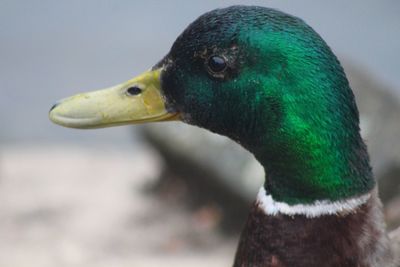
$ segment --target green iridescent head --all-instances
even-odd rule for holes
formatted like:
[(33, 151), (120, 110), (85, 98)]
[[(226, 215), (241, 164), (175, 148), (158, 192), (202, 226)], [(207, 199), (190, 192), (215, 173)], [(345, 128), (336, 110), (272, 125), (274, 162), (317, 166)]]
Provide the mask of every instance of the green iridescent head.
[[(154, 67), (152, 71), (159, 71), (161, 93), (166, 102), (165, 110), (170, 114), (180, 114), (180, 118), (184, 121), (229, 137), (238, 142), (255, 155), (266, 169), (266, 189), (277, 200), (292, 203), (305, 203), (325, 199), (335, 200), (365, 193), (373, 188), (374, 184), (366, 148), (360, 136), (358, 112), (351, 89), (341, 66), (334, 54), (317, 33), (300, 19), (272, 9), (262, 7), (235, 6), (216, 10), (205, 14), (192, 23), (176, 40), (167, 56)], [(166, 116), (158, 111), (157, 116)]]
[(366, 150), (359, 133), (359, 119), (354, 97), (340, 63), (330, 49), (317, 33), (300, 19), (272, 9), (257, 7), (234, 6), (209, 12), (192, 23), (175, 42), (170, 52), (163, 62), (165, 70), (161, 77), (162, 87), (171, 107), (182, 114), (185, 121), (231, 138), (250, 150), (265, 167), (267, 176), (266, 187), (275, 199), (291, 202), (307, 202), (319, 199), (337, 199), (363, 193), (373, 186)]

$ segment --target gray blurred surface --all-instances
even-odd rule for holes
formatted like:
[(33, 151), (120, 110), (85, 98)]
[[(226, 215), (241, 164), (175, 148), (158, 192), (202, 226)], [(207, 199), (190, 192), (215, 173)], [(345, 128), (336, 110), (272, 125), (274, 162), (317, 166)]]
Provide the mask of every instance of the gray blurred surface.
[(206, 208), (195, 211), (186, 211), (182, 202), (148, 194), (145, 189), (158, 175), (160, 163), (155, 155), (148, 150), (140, 149), (137, 154), (112, 148), (99, 147), (90, 149), (77, 146), (4, 146), (0, 152), (0, 267), (53, 267), (74, 266), (81, 267), (122, 266), (139, 267), (164, 266), (168, 267), (191, 266), (207, 266), (212, 267), (227, 266), (231, 264), (236, 244), (236, 238), (224, 238), (215, 230), (217, 217)]
[(331, 2), (321, 1), (213, 1), (209, 0), (203, 1), (126, 1), (97, 0), (79, 1), (40, 1), (0, 0), (0, 120), (2, 124), (0, 132), (0, 142), (5, 143), (28, 142), (69, 141), (90, 144), (106, 142), (123, 147), (130, 138), (127, 128), (116, 128), (97, 131), (75, 131), (54, 126), (47, 120), (47, 113), (54, 101), (78, 92), (106, 87), (126, 80), (150, 67), (165, 55), (178, 34), (192, 21), (206, 11), (219, 7), (242, 3), (268, 6), (277, 8), (302, 18), (316, 29), (337, 53), (369, 69), (370, 73), (396, 89), (400, 88), (400, 54), (398, 50), (400, 43), (400, 2), (395, 0), (378, 1), (368, 0), (349, 1), (343, 0)]

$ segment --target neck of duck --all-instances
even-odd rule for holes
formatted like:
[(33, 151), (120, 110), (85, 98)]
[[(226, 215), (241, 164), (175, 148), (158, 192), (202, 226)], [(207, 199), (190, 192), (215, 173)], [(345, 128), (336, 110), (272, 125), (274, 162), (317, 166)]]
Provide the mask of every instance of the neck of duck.
[(305, 99), (301, 96), (304, 89), (299, 90), (292, 95), (284, 94), (281, 98), (277, 97), (272, 102), (269, 98), (265, 103), (260, 102), (260, 106), (268, 106), (268, 110), (258, 111), (256, 118), (248, 118), (249, 124), (230, 138), (240, 137), (239, 142), (250, 151), (263, 166), (266, 174), (265, 190), (275, 201), (284, 202), (290, 205), (301, 204), (311, 204), (317, 201), (338, 201), (358, 197), (368, 193), (374, 188), (375, 184), (370, 165), (369, 158), (366, 146), (361, 137), (359, 126), (359, 116), (354, 97), (344, 75), (341, 83), (337, 82), (321, 88), (316, 92), (323, 91), (324, 95), (315, 94), (314, 98)]
[[(277, 89), (270, 95), (264, 96), (255, 105), (255, 113), (244, 116), (247, 121), (248, 125), (237, 132), (235, 136), (240, 136), (242, 143), (256, 158), (265, 168), (266, 178), (264, 187), (267, 193), (271, 195), (274, 200), (292, 205), (297, 204), (311, 204), (317, 201), (338, 201), (358, 197), (371, 191), (375, 185), (366, 146), (360, 134), (359, 121), (359, 115), (354, 96), (342, 68), (338, 62), (333, 59), (329, 62), (310, 65), (308, 71), (300, 74), (293, 72), (286, 72), (285, 80), (289, 80), (293, 84), (281, 84), (281, 90)], [(327, 65), (331, 68), (321, 72)], [(247, 124), (242, 121), (242, 125)]]
[(369, 163), (369, 159), (366, 147), (358, 132), (351, 134), (344, 132), (319, 133), (305, 132), (287, 135), (284, 130), (279, 137), (279, 142), (270, 142), (260, 148), (254, 148), (252, 152), (265, 169), (266, 177), (264, 187), (267, 194), (271, 195), (273, 200), (286, 203), (290, 205), (301, 204), (312, 204), (318, 201), (325, 201), (334, 202), (359, 197), (370, 192), (375, 184)]

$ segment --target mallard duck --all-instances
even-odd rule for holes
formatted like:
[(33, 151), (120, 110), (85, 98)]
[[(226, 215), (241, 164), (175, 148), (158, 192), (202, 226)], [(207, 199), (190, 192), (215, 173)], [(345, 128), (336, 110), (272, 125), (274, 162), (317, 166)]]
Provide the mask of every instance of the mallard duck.
[(233, 6), (206, 13), (189, 25), (174, 43), (169, 53), (150, 70), (126, 82), (110, 88), (78, 95), (62, 100), (53, 106), (49, 115), (52, 121), (63, 126), (77, 128), (92, 128), (148, 122), (179, 120), (231, 138), (252, 153), (265, 169), (266, 178), (252, 207), (240, 239), (233, 266), (397, 266), (393, 249), (385, 230), (380, 203), (365, 144), (360, 136), (359, 116), (354, 97), (345, 74), (337, 58), (319, 35), (301, 19), (270, 8), (250, 6)]

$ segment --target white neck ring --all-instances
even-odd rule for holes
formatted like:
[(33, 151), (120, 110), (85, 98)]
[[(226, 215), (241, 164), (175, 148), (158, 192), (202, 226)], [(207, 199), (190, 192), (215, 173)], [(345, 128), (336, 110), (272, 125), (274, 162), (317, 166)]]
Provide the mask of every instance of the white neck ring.
[(284, 202), (275, 201), (269, 193), (268, 195), (263, 185), (258, 192), (256, 204), (263, 210), (265, 214), (270, 215), (275, 215), (282, 214), (291, 216), (298, 215), (302, 215), (308, 218), (312, 218), (319, 217), (325, 215), (335, 215), (352, 213), (356, 211), (358, 207), (364, 204), (370, 199), (371, 195), (370, 193), (365, 194), (357, 197), (335, 201), (325, 200), (317, 200), (310, 204), (300, 204), (290, 205)]

